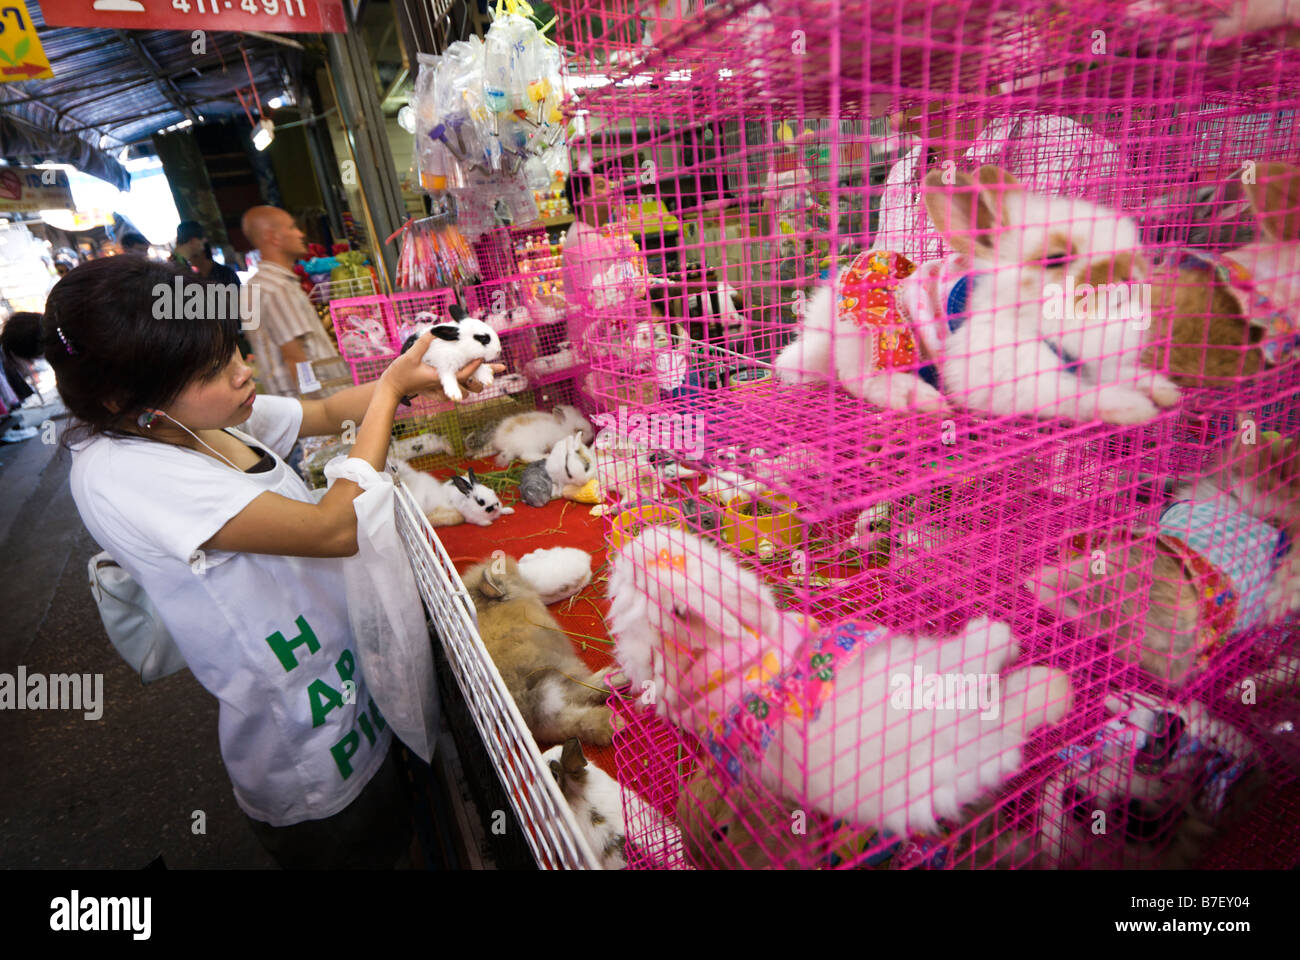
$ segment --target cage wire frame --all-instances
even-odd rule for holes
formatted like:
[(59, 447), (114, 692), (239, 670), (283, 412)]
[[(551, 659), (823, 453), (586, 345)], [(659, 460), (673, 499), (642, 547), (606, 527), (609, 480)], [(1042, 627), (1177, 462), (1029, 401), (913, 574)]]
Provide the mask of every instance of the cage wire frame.
[(474, 605), (437, 533), (396, 477), (395, 520), (422, 598), (483, 743), (508, 794), (514, 813), (538, 864), (542, 869), (601, 869), (555, 779), (541, 758), (540, 751), (479, 635)]
[[(1038, 90), (1015, 86), (1023, 77), (1051, 73), (1038, 63), (1032, 37), (1026, 34), (999, 45), (996, 63), (979, 62), (985, 51), (964, 41), (966, 24), (948, 38), (968, 58), (965, 64), (951, 54), (944, 78), (968, 76), (974, 59), (983, 79), (1013, 85), (996, 96), (983, 92), (957, 102), (955, 109), (973, 105), (985, 123), (1004, 110), (1052, 109), (1067, 90), (1091, 103), (1101, 103), (1107, 90), (1123, 93), (1127, 84), (1160, 106), (1143, 114), (1128, 107), (1103, 130), (1134, 134), (1168, 124), (1151, 143), (1125, 144), (1145, 172), (1140, 176), (1129, 174), (1118, 186), (1132, 189), (1138, 180), (1145, 189), (1178, 186), (1170, 156), (1180, 148), (1180, 140), (1198, 134), (1204, 147), (1196, 162), (1198, 166), (1224, 165), (1223, 153), (1230, 156), (1250, 142), (1250, 112), (1263, 106), (1273, 135), (1272, 148), (1290, 141), (1292, 157), (1296, 152), (1294, 106), (1300, 105), (1300, 87), (1283, 83), (1285, 58), (1252, 60), (1253, 53), (1238, 47), (1236, 60), (1228, 61), (1226, 87), (1215, 86), (1214, 61), (1204, 57), (1205, 26), (1195, 18), (1210, 7), (1192, 2), (1180, 6), (1188, 19), (1157, 13), (1120, 23), (1113, 38), (1137, 49), (1152, 42), (1145, 59), (1126, 67), (1109, 67), (1090, 74), (1066, 72)], [(652, 16), (656, 46), (641, 43), (645, 5), (633, 3), (606, 5), (579, 2), (562, 5), (561, 19), (580, 32), (581, 17), (600, 14), (607, 28), (598, 39), (579, 37), (577, 63), (608, 73), (611, 81), (584, 95), (581, 110), (592, 120), (606, 111), (616, 122), (608, 129), (593, 131), (586, 143), (606, 138), (618, 144), (624, 154), (647, 148), (657, 157), (657, 147), (675, 137), (673, 118), (688, 124), (733, 124), (733, 129), (776, 124), (782, 116), (818, 116), (818, 109), (835, 110), (840, 90), (799, 75), (794, 98), (758, 95), (760, 119), (752, 122), (734, 104), (759, 85), (736, 72), (718, 84), (722, 91), (703, 89), (704, 83), (669, 85), (693, 69), (712, 79), (720, 65), (700, 52), (715, 48), (712, 36), (727, 33), (733, 16), (751, 12), (761, 5), (751, 2), (700, 4), (669, 1), (657, 9), (677, 7), (677, 16)], [(1115, 429), (1082, 422), (1051, 436), (1038, 424), (988, 422), (996, 418), (966, 417), (961, 430), (975, 441), (963, 450), (963, 471), (988, 476), (1002, 465), (1025, 471), (1044, 495), (1063, 495), (1071, 483), (1081, 489), (1073, 494), (1084, 513), (1104, 514), (1107, 520), (1121, 523), (1145, 519), (1151, 505), (1140, 500), (1140, 476), (1170, 477), (1203, 468), (1225, 432), (1222, 426), (1199, 435), (1189, 421), (1210, 421), (1241, 405), (1294, 404), (1298, 394), (1293, 369), (1288, 375), (1260, 376), (1229, 404), (1216, 405), (1212, 398), (1198, 397), (1196, 406), (1144, 429)], [(867, 11), (884, 14), (876, 38), (888, 40), (891, 30), (901, 38), (909, 27), (911, 46), (932, 46), (915, 31), (928, 27), (935, 7), (913, 5), (906, 13), (899, 4), (846, 1), (842, 3), (799, 2), (772, 8), (779, 24), (808, 24), (810, 48), (814, 33), (839, 45), (843, 23)], [(709, 175), (726, 181), (732, 190), (753, 193), (757, 185), (748, 157), (761, 157), (771, 140), (747, 150), (743, 138), (723, 129), (722, 141), (739, 148), (739, 159), (712, 164), (696, 155), (686, 170), (702, 181)], [(1081, 658), (1089, 689), (1106, 689), (1132, 675), (1111, 662), (1110, 654), (1080, 649), (1068, 652)], [(870, 505), (872, 492), (865, 478), (847, 490), (848, 505), (838, 496), (809, 504), (812, 522)], [(846, 439), (855, 414), (844, 410), (858, 401), (811, 389), (839, 439)], [(1050, 12), (1054, 5), (1007, 2), (976, 2), (959, 12), (973, 24), (990, 11)], [(878, 173), (893, 164), (888, 149), (877, 151), (878, 117), (871, 115), (870, 184), (878, 188)], [(916, 477), (890, 485), (890, 496), (920, 498), (943, 477)], [(1174, 709), (1205, 699), (1207, 691), (1194, 685), (1181, 690), (1156, 692)], [(1088, 717), (1079, 717), (1073, 736), (1077, 744), (1106, 724), (1098, 704)], [(1022, 519), (1022, 526), (1067, 527), (1063, 519), (1044, 502), (1033, 516)], [(617, 362), (593, 364), (597, 382), (616, 382), (624, 370)], [(659, 400), (643, 406), (668, 414), (692, 412), (693, 405), (685, 400), (676, 403)], [(936, 458), (942, 465), (944, 452), (937, 447), (931, 451), (918, 451), (898, 462), (914, 467)], [(704, 406), (752, 413), (758, 409), (730, 398), (711, 398)], [(1070, 463), (1063, 475), (1050, 467), (1035, 474), (1033, 461)], [(831, 26), (816, 22), (814, 12), (829, 8), (840, 16)], [(637, 757), (624, 758), (615, 741), (621, 780), (627, 767), (635, 773)], [(944, 99), (937, 86), (928, 84), (916, 96), (923, 101)], [(999, 443), (990, 442), (987, 429), (994, 425), (1014, 431)], [(613, 403), (625, 402), (628, 394), (617, 386), (599, 399)], [(1095, 3), (1099, 11), (1124, 13), (1128, 4)], [(1233, 130), (1234, 144), (1213, 137), (1216, 126)], [(756, 463), (737, 464), (736, 471), (754, 478)], [(1253, 96), (1248, 77), (1262, 81), (1263, 97)], [(764, 43), (774, 46), (787, 40), (777, 29)], [(1132, 214), (1136, 206), (1133, 196), (1121, 197), (1124, 211)], [(752, 261), (742, 256), (740, 264), (722, 262), (749, 273)], [(910, 79), (927, 80), (912, 58)], [(832, 146), (828, 180), (841, 159)], [(1028, 541), (1045, 543), (1052, 538), (1041, 530)], [(768, 425), (777, 426), (783, 419), (779, 410), (769, 416)], [(870, 87), (864, 82), (860, 91), (846, 90), (869, 99)], [(803, 585), (804, 599), (811, 600), (810, 575)], [(647, 115), (668, 129), (641, 124)], [(737, 431), (722, 440), (741, 442), (746, 438)], [(611, 333), (605, 346), (618, 347), (619, 336)], [(878, 209), (869, 209), (873, 237)], [(620, 190), (626, 178), (614, 175), (611, 180)], [(1085, 526), (1095, 526), (1098, 518), (1084, 515)], [(738, 52), (736, 62), (744, 62), (752, 51)], [(1267, 111), (1269, 83), (1273, 92), (1272, 111)], [(850, 130), (840, 129), (841, 135), (861, 132), (863, 124)], [(777, 492), (793, 495), (799, 491), (787, 487)], [(892, 83), (902, 84), (906, 78), (895, 74)], [(1113, 507), (1108, 514), (1099, 507), (1103, 502)], [(793, 410), (800, 405), (787, 399), (786, 406)], [(1203, 96), (1206, 102), (1186, 109)], [(805, 408), (815, 408), (810, 395)], [(1150, 570), (1143, 571), (1149, 588)], [(878, 200), (878, 189), (868, 194)]]

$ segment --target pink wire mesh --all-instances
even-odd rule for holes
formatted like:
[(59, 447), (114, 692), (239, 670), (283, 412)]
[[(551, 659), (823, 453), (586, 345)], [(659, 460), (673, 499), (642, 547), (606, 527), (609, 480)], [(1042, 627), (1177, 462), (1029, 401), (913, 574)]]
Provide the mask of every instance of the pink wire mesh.
[[(614, 694), (616, 767), (625, 792), (630, 866), (643, 868), (1268, 866), (1296, 850), (1295, 792), (1300, 753), (1300, 639), (1294, 608), (1300, 583), (1288, 539), (1300, 530), (1299, 378), (1294, 354), (1300, 281), (1300, 191), (1281, 164), (1300, 161), (1300, 63), (1283, 30), (1224, 37), (1220, 6), (1199, 3), (841, 2), (559, 4), (558, 41), (573, 50), (575, 153), (609, 189), (578, 203), (578, 217), (627, 226), (657, 283), (589, 300), (594, 284), (565, 294), (584, 308), (567, 325), (585, 365), (579, 384), (601, 427), (599, 477), (616, 501), (610, 526), (609, 625), (628, 684)], [(599, 253), (585, 275), (603, 277), (623, 254)], [(978, 687), (1002, 710), (974, 709)]]

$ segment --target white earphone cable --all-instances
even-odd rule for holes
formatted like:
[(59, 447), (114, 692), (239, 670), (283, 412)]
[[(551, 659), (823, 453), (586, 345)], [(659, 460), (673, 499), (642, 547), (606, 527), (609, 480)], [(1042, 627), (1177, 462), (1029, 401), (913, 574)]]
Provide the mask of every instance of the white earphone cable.
[(219, 457), (236, 470), (242, 472), (236, 465), (218, 451), (213, 448), (204, 441), (183, 424), (163, 411), (158, 410), (153, 412), (165, 417), (169, 420), (174, 423), (186, 432), (216, 456)]

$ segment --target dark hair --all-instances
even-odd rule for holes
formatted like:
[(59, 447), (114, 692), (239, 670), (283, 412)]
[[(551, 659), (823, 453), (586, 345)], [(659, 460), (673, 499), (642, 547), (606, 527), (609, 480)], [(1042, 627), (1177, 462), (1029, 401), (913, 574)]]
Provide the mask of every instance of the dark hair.
[(567, 181), (565, 189), (570, 208), (576, 218), (578, 214), (578, 203), (591, 195), (594, 184), (594, 178), (592, 174), (573, 169)]
[(32, 360), (42, 356), (41, 314), (32, 312), (18, 312), (11, 315), (0, 330), (0, 346), (12, 356), (27, 360)]
[[(44, 354), (55, 372), (61, 399), (78, 422), (63, 440), (99, 435), (134, 435), (130, 428), (145, 409), (167, 406), (194, 380), (214, 377), (232, 360), (241, 327), (237, 310), (226, 310), (223, 318), (207, 317), (207, 284), (169, 263), (133, 257), (117, 257), (91, 261), (74, 269), (56, 283), (47, 299), (43, 325)], [(185, 307), (200, 303), (203, 316), (185, 316)], [(204, 295), (189, 293), (196, 286)]]
[(177, 245), (183, 244), (197, 238), (206, 238), (207, 232), (203, 225), (197, 221), (191, 220), (184, 220), (179, 223), (177, 229), (177, 237), (176, 241)]
[(131, 231), (124, 234), (120, 241), (120, 245), (124, 249), (135, 247), (149, 247), (150, 243), (144, 236), (137, 232)]

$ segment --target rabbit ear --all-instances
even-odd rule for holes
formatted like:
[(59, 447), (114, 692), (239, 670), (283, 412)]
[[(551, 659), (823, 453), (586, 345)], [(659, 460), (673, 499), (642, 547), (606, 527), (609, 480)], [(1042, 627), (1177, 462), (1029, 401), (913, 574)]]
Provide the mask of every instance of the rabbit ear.
[(479, 589), (484, 596), (491, 598), (499, 598), (504, 596), (506, 592), (503, 585), (498, 582), (492, 574), (490, 567), (483, 571), (481, 583)]
[[(922, 196), (928, 215), (951, 248), (966, 255), (983, 259), (993, 259), (996, 254), (994, 238), (1004, 225), (1003, 200), (1008, 187), (1006, 182), (982, 183), (963, 172), (955, 172), (952, 185), (944, 183), (945, 170), (933, 170), (926, 176), (922, 189)], [(995, 170), (991, 167), (980, 170)]]
[(561, 756), (561, 765), (565, 773), (571, 776), (576, 775), (586, 767), (587, 761), (578, 738), (571, 738), (563, 744)]
[(463, 478), (459, 476), (452, 476), (451, 481), (456, 490), (465, 495), (469, 495), (472, 489), (471, 485)]
[(1250, 202), (1262, 232), (1274, 242), (1300, 241), (1300, 169), (1290, 164), (1279, 162), (1264, 162), (1256, 165), (1254, 182), (1243, 182), (1243, 188)]
[(471, 486), (478, 484), (478, 479), (476, 476), (472, 467), (467, 469), (467, 475)]

